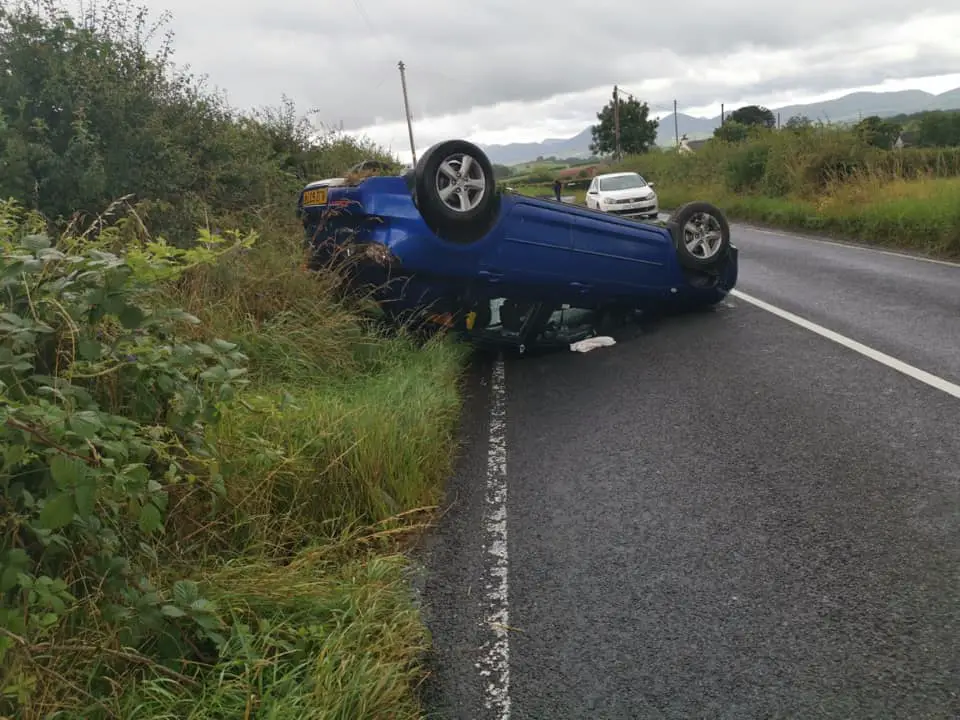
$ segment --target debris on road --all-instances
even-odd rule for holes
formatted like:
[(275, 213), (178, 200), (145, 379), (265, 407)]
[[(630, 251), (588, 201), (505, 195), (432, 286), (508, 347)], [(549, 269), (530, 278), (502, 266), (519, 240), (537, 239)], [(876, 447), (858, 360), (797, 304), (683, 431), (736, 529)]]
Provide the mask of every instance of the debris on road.
[(585, 339), (571, 344), (570, 347), (571, 351), (585, 353), (597, 348), (611, 346), (617, 344), (613, 337), (606, 336), (598, 336)]

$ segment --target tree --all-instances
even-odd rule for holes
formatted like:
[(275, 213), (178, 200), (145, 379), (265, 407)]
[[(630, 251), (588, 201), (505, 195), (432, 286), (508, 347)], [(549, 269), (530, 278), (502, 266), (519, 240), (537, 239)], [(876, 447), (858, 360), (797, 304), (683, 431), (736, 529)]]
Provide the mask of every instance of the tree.
[(806, 115), (793, 115), (785, 122), (785, 128), (792, 130), (798, 130), (808, 128), (812, 126), (812, 122)]
[(960, 112), (954, 111), (930, 111), (922, 115), (918, 124), (917, 135), (918, 144), (927, 147), (953, 147), (960, 146)]
[(494, 177), (499, 180), (511, 177), (514, 173), (514, 169), (506, 165), (494, 163), (493, 165)]
[[(621, 98), (619, 107), (620, 145), (624, 154), (643, 154), (655, 143), (659, 121), (649, 119), (649, 107), (646, 101), (642, 103), (634, 98), (630, 97), (626, 99)], [(608, 155), (616, 152), (616, 141), (614, 115), (614, 101), (613, 97), (597, 115), (598, 123), (591, 128), (592, 133), (591, 152), (600, 155)]]
[(744, 141), (749, 136), (749, 127), (743, 123), (732, 120), (728, 120), (716, 128), (713, 134), (719, 140), (731, 143), (736, 143)]
[(859, 139), (869, 145), (890, 150), (902, 131), (901, 125), (883, 119), (878, 116), (869, 116), (864, 118), (854, 126), (854, 130)]
[(772, 111), (764, 107), (755, 105), (741, 107), (730, 114), (730, 120), (746, 126), (760, 126), (768, 128), (773, 128), (776, 124), (776, 119)]
[(197, 225), (208, 221), (210, 207), (223, 212), (243, 213), (288, 199), (309, 179), (331, 176), (364, 159), (391, 159), (371, 143), (335, 133), (317, 134), (286, 98), (280, 106), (244, 114), (229, 107), (223, 97), (207, 90), (201, 81), (174, 68), (169, 35), (158, 35), (145, 10), (123, 0), (88, 4), (80, 23), (61, 7), (62, 0), (0, 4), (0, 164), (0, 198), (13, 198), (53, 220), (65, 221), (77, 210), (92, 217), (118, 198), (128, 196), (151, 207), (141, 207), (151, 224), (162, 225), (167, 240), (193, 242)]

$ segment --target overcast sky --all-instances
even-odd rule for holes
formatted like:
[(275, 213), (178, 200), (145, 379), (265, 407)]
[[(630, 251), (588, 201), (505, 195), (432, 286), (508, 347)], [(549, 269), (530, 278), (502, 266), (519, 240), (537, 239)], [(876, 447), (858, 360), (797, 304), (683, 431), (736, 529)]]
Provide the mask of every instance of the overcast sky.
[(171, 11), (177, 63), (187, 63), (225, 91), (234, 106), (275, 105), (284, 92), (304, 111), (317, 109), (316, 120), (358, 131), (409, 157), (397, 61), (405, 61), (416, 144), (421, 150), (438, 140), (457, 135), (486, 143), (536, 140), (573, 135), (592, 122), (616, 83), (658, 110), (670, 110), (674, 101), (693, 114), (718, 114), (720, 101), (732, 108), (743, 102), (761, 102), (772, 106), (807, 100), (831, 92), (887, 83), (891, 90), (910, 86), (939, 92), (960, 85), (960, 7), (957, 0), (919, 0), (911, 11), (908, 0), (808, 0), (799, 3), (743, 0), (642, 3), (623, 0), (475, 0), (471, 2), (374, 0), (147, 0), (154, 12)]

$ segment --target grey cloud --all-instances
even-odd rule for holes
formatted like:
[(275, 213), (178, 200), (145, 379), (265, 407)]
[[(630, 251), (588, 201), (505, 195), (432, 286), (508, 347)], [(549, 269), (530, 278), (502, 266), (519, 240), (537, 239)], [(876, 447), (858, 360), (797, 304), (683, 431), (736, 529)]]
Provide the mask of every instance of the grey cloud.
[[(879, 81), (886, 77), (957, 71), (957, 58), (928, 52), (909, 62), (892, 61), (869, 68), (837, 67), (844, 51), (843, 39), (873, 24), (903, 22), (909, 15), (902, 0), (874, 0), (866, 13), (860, 0), (824, 0), (772, 5), (766, 0), (731, 0), (720, 7), (711, 0), (693, 0), (679, 7), (612, 0), (554, 0), (547, 2), (492, 0), (470, 4), (423, 0), (404, 4), (391, 0), (365, 0), (317, 3), (313, 0), (292, 0), (273, 6), (240, 0), (228, 5), (218, 0), (168, 0), (176, 33), (177, 60), (186, 60), (228, 91), (232, 102), (242, 106), (275, 104), (283, 92), (296, 98), (301, 109), (318, 108), (321, 121), (342, 122), (347, 129), (403, 119), (397, 60), (407, 63), (412, 108), (418, 117), (454, 113), (499, 102), (541, 100), (560, 93), (572, 93), (616, 82), (629, 86), (650, 77), (679, 77), (661, 97), (644, 98), (660, 108), (675, 96), (687, 107), (723, 100), (725, 90), (682, 77), (689, 63), (751, 47), (785, 50), (833, 44), (823, 57), (790, 77), (768, 81), (750, 89), (756, 94), (794, 89), (814, 91)], [(925, 0), (924, 11), (956, 11), (956, 0)]]

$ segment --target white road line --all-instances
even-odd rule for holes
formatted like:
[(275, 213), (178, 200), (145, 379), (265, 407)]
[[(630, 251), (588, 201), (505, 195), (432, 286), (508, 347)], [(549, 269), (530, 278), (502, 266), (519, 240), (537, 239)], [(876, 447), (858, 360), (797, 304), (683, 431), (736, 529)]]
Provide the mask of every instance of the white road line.
[(820, 243), (838, 247), (864, 251), (906, 259), (930, 263), (949, 267), (960, 268), (960, 263), (932, 258), (901, 252), (891, 251), (849, 242), (840, 242), (827, 240), (790, 232), (772, 230), (747, 224), (739, 223), (740, 226), (758, 233)]
[(960, 399), (960, 386), (897, 359), (787, 311), (760, 300), (738, 290), (732, 290), (730, 294), (786, 320), (861, 354), (873, 360), (954, 397)]
[(484, 681), (484, 706), (499, 720), (509, 720), (511, 708), (509, 689), (510, 676), (509, 645), (507, 514), (506, 433), (506, 392), (504, 363), (501, 356), (494, 363), (491, 380), (491, 402), (485, 503), (483, 512), (484, 548), (486, 557), (484, 598), (486, 615), (485, 624), (494, 637), (482, 646), (482, 655), (477, 666)]

